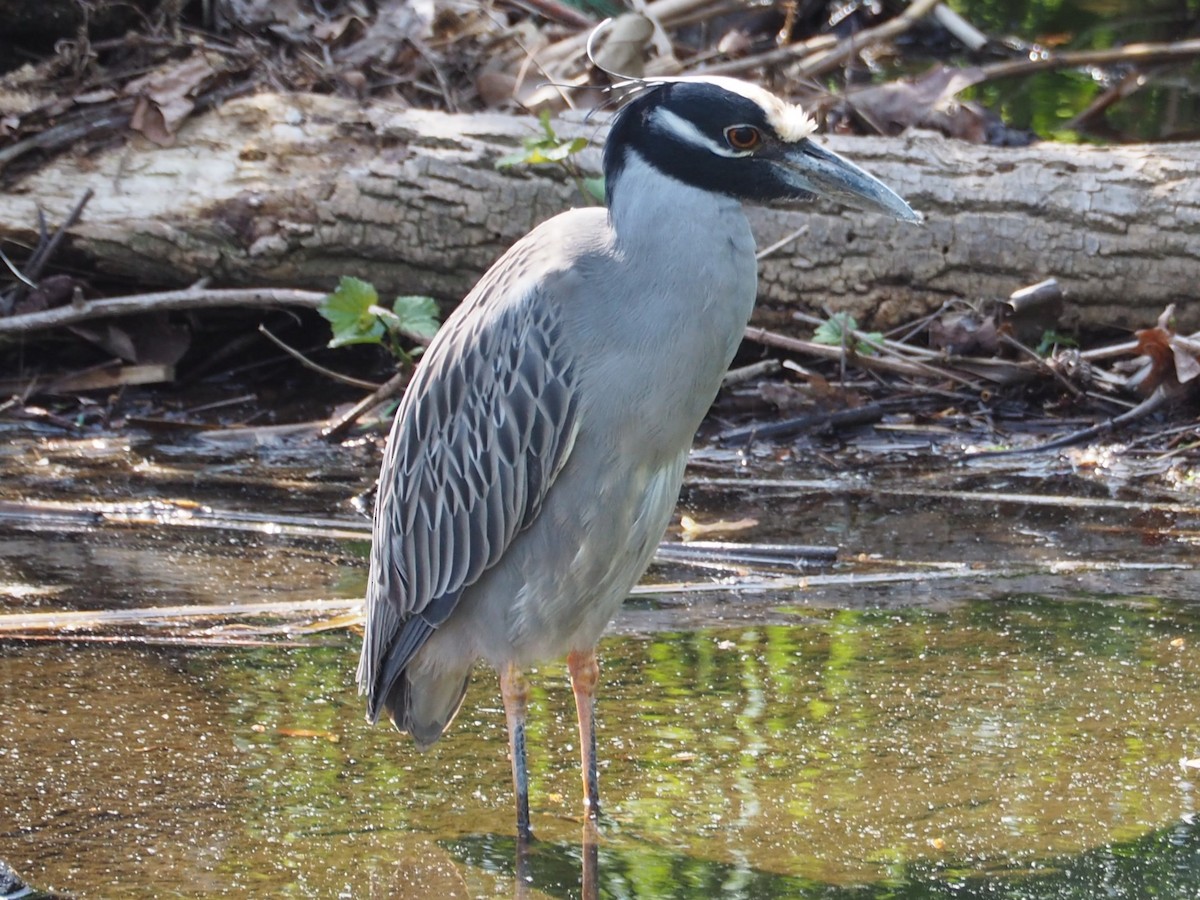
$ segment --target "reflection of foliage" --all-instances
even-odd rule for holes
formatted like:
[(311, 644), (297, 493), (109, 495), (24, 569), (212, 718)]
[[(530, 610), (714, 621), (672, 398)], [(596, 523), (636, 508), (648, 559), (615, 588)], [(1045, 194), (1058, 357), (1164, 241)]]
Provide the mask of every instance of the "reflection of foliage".
[[(692, 855), (684, 851), (638, 844), (616, 848), (611, 841), (602, 842), (598, 860), (598, 896), (612, 898), (643, 898), (657, 900), (691, 900), (720, 897), (729, 900), (808, 900), (927, 900), (944, 897), (959, 900), (1093, 900), (1097, 897), (1192, 897), (1200, 893), (1200, 868), (1193, 863), (1200, 850), (1200, 826), (1181, 824), (1131, 841), (1048, 862), (1045, 873), (1001, 873), (975, 877), (937, 865), (897, 863), (880, 883), (861, 885), (840, 885)], [(576, 844), (537, 842), (530, 849), (528, 870), (531, 883), (547, 896), (579, 896), (580, 849)], [(464, 865), (486, 870), (506, 870), (511, 877), (516, 853), (515, 840), (490, 836), (467, 836), (447, 842), (447, 848)]]
[[(972, 607), (949, 615), (842, 610), (800, 629), (761, 625), (734, 636), (733, 645), (710, 655), (704, 679), (688, 663), (702, 658), (703, 635), (674, 635), (650, 643), (650, 698), (638, 696), (633, 728), (618, 720), (616, 727), (641, 734), (638, 773), (655, 787), (622, 801), (623, 812), (636, 820), (670, 823), (687, 807), (697, 819), (747, 820), (739, 840), (753, 840), (760, 830), (785, 820), (823, 845), (854, 840), (853, 832), (839, 832), (850, 822), (875, 822), (880, 832), (858, 852), (891, 870), (930, 855), (927, 838), (974, 833), (992, 813), (960, 814), (954, 810), (974, 797), (1011, 796), (1027, 790), (1047, 799), (1020, 814), (1036, 820), (1078, 801), (1069, 784), (1077, 778), (1106, 785), (1099, 791), (1135, 822), (1155, 821), (1172, 805), (1167, 774), (1175, 767), (1166, 748), (1182, 738), (1170, 732), (1191, 715), (1114, 701), (1096, 686), (1120, 682), (1130, 698), (1160, 688), (1129, 684), (1130, 667), (1151, 679), (1163, 671), (1163, 641), (1136, 628), (1114, 627), (1120, 613), (1098, 604), (1054, 604), (1038, 599)], [(1079, 721), (1112, 719), (1129, 732), (1121, 742), (1092, 741), (1081, 755)], [(779, 866), (800, 865), (809, 848), (797, 846), (791, 862), (780, 848)], [(910, 817), (923, 825), (907, 838), (893, 827)], [(703, 702), (678, 703), (670, 699), (689, 689), (702, 693)]]
[[(1112, 882), (1121, 886), (1144, 873), (1169, 872), (1176, 846), (1198, 841), (1194, 830), (1169, 842), (1140, 837), (1149, 825), (1179, 816), (1178, 756), (1200, 743), (1200, 660), (1174, 645), (1193, 646), (1200, 623), (1185, 611), (1013, 596), (941, 612), (803, 609), (803, 622), (782, 625), (797, 609), (781, 607), (776, 622), (605, 642), (600, 709), (601, 791), (617, 824), (601, 845), (601, 897), (721, 897), (924, 898), (952, 877), (958, 897), (1084, 898), (1098, 888), (1098, 856), (1077, 855), (1080, 848), (1128, 838)], [(357, 640), (329, 646), (239, 652), (218, 671), (240, 757), (238, 797), (247, 833), (229, 844), (289, 849), (255, 869), (270, 886), (316, 862), (330, 871), (306, 872), (309, 895), (335, 895), (341, 883), (363, 887), (363, 872), (388, 872), (398, 848), (433, 837), (459, 859), (487, 858), (488, 879), (510, 868), (511, 801), (503, 724), (493, 674), (481, 671), (451, 736), (424, 755), (385, 725), (367, 728), (351, 680)], [(530, 748), (535, 824), (542, 832), (533, 865), (535, 885), (549, 896), (577, 895), (578, 776), (573, 707), (560, 664), (536, 672)], [(1060, 874), (1037, 880), (1015, 875), (986, 875), (1001, 859), (1015, 868), (1063, 862)], [(822, 880), (848, 870), (863, 888), (839, 888)], [(478, 894), (496, 893), (495, 884), (476, 871)]]
[(1102, 88), (1091, 78), (1082, 73), (1071, 71), (1037, 73), (1018, 79), (988, 83), (963, 92), (964, 99), (973, 99), (997, 113), (1006, 124), (1014, 129), (1031, 131), (1042, 138), (1068, 142), (1079, 141), (1078, 133), (1063, 128), (1067, 122), (1086, 108)]
[[(1052, 0), (961, 0), (951, 3), (979, 28), (994, 36), (1012, 36), (1053, 49), (1101, 49), (1144, 41), (1171, 41), (1179, 38), (1181, 20), (1195, 16), (1195, 7), (1166, 0), (1149, 0), (1135, 7), (1126, 3), (1127, 15), (1121, 17), (1119, 7)], [(1069, 141), (1079, 140), (1077, 132), (1063, 130), (1066, 123), (1084, 110), (1105, 87), (1085, 71), (1061, 70), (985, 84), (962, 93), (965, 99), (974, 99), (999, 114), (1006, 124), (1016, 129), (1033, 131), (1041, 137)], [(1142, 89), (1115, 106), (1105, 115), (1116, 133), (1146, 139), (1162, 139), (1161, 127), (1171, 120), (1167, 107), (1181, 103), (1178, 91), (1165, 84)]]

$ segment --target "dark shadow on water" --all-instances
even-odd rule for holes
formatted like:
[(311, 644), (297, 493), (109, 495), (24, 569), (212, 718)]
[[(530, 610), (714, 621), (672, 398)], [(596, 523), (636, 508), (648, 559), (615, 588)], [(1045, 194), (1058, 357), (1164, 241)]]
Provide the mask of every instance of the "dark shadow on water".
[[(581, 881), (586, 851), (582, 845), (551, 841), (534, 841), (524, 862), (525, 885), (518, 884), (514, 894), (569, 898), (593, 896), (610, 900), (692, 900), (705, 897), (738, 900), (934, 900), (945, 897), (957, 900), (1135, 900), (1189, 900), (1200, 896), (1200, 826), (1193, 820), (1148, 834), (1135, 841), (1113, 844), (1074, 856), (1048, 860), (1021, 871), (1004, 871), (986, 875), (957, 875), (952, 865), (913, 865), (886, 883), (845, 886), (699, 858), (653, 846), (613, 849), (600, 840), (594, 894)], [(464, 865), (516, 877), (518, 848), (514, 837), (482, 833), (439, 843), (452, 857)]]

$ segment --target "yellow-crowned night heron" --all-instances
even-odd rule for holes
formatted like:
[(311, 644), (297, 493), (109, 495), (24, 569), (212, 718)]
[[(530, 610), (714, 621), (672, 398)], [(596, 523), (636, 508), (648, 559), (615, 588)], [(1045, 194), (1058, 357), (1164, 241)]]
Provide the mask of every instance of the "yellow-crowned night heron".
[(737, 348), (756, 296), (755, 244), (741, 204), (825, 197), (913, 222), (920, 219), (901, 198), (875, 178), (810, 140), (815, 124), (801, 109), (743, 81), (715, 78), (644, 82), (615, 117), (604, 153), (607, 208), (572, 209), (549, 220), (512, 246), (468, 295), (429, 347), (396, 415), (380, 477), (366, 607), (366, 629), (357, 677), (373, 722), (384, 712), (422, 748), (441, 737), (461, 706), (475, 660), (483, 658), (499, 671), (510, 741), (519, 836), (529, 836), (524, 724), (528, 689), (521, 671), (535, 662), (566, 656), (578, 711), (586, 813), (597, 815), (598, 795), (593, 715), (597, 640), (651, 559), (673, 512), (692, 439)]

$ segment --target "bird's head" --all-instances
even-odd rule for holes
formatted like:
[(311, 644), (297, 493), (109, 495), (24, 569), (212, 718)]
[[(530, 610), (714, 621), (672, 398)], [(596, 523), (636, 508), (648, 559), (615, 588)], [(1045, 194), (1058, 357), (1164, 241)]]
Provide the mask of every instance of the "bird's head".
[(755, 85), (731, 78), (681, 78), (643, 82), (616, 116), (605, 149), (604, 165), (609, 205), (632, 153), (657, 172), (689, 185), (754, 204), (806, 200), (820, 196), (864, 210), (885, 213), (903, 221), (918, 222), (922, 219), (902, 198), (875, 177), (812, 140), (817, 125), (806, 112)]

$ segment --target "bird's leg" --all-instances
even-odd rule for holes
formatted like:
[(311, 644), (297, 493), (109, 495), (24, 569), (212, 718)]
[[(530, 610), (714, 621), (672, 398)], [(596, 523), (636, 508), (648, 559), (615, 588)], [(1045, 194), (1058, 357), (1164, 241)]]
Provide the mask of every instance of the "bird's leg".
[(590, 818), (585, 818), (583, 826), (581, 845), (582, 864), (581, 879), (581, 900), (598, 900), (599, 896), (598, 885), (598, 837), (596, 821)]
[(500, 682), (508, 732), (517, 816), (517, 834), (519, 842), (528, 841), (532, 836), (530, 824), (526, 754), (525, 724), (529, 690), (528, 684), (522, 672), (515, 665), (509, 664), (500, 671)]
[(595, 819), (599, 813), (598, 779), (594, 714), (596, 688), (599, 678), (599, 668), (594, 648), (587, 651), (573, 651), (568, 654), (567, 663), (576, 704), (578, 717), (585, 813), (588, 818)]

